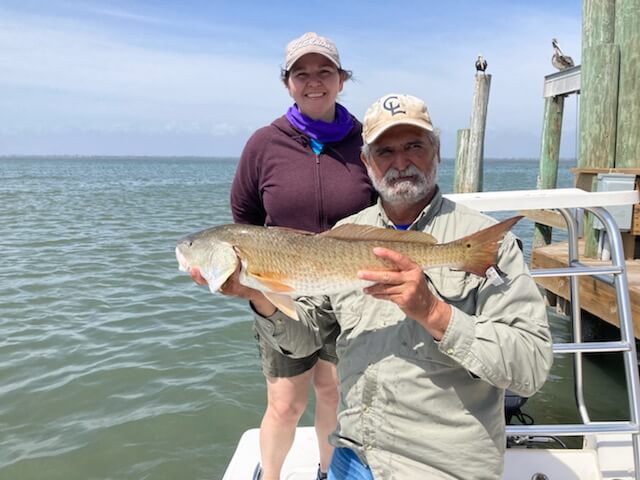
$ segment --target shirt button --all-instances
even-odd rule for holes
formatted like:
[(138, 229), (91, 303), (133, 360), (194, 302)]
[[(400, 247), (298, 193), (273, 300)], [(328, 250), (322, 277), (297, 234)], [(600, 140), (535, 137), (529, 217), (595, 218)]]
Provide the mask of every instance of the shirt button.
[(368, 412), (369, 408), (367, 405), (364, 405), (363, 408), (363, 412)]
[(450, 348), (447, 350), (447, 354), (452, 355), (454, 353), (454, 349)]
[(365, 446), (365, 450), (369, 451), (370, 450), (372, 449), (372, 446), (368, 444), (366, 445)]

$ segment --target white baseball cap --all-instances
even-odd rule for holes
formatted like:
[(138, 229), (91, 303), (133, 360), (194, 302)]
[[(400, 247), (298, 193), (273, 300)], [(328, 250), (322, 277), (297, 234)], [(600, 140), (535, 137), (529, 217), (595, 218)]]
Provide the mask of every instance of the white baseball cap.
[(340, 70), (341, 66), (340, 59), (336, 45), (329, 39), (319, 35), (314, 32), (308, 32), (288, 43), (285, 52), (285, 61), (284, 70), (289, 71), (298, 59), (309, 53), (317, 53), (322, 55), (331, 60)]

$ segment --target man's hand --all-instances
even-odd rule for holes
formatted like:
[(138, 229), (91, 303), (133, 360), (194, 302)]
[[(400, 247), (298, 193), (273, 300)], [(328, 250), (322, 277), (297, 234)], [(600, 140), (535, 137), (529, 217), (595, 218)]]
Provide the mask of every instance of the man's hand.
[(372, 252), (378, 257), (391, 263), (395, 266), (395, 270), (389, 271), (358, 271), (358, 278), (375, 282), (375, 284), (364, 289), (364, 293), (371, 295), (375, 298), (387, 300), (397, 304), (407, 316), (417, 321), (437, 340), (441, 339), (449, 323), (451, 315), (451, 307), (432, 294), (428, 287), (426, 279), (422, 269), (409, 258), (395, 251), (380, 247), (375, 247)]

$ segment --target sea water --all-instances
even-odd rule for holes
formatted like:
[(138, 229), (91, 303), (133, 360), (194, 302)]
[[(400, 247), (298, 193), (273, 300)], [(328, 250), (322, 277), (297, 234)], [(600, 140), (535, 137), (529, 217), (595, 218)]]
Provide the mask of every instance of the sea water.
[[(251, 326), (253, 320), (245, 302), (210, 293), (177, 269), (174, 248), (178, 237), (211, 225), (231, 222), (228, 192), (238, 159), (170, 158), (0, 158), (0, 480), (177, 479), (220, 479), (243, 430), (259, 425), (265, 405), (265, 388)], [(626, 401), (619, 360), (601, 359), (587, 364), (587, 400), (593, 419), (626, 419)], [(558, 356), (545, 388), (522, 408), (534, 418), (571, 422), (578, 421), (572, 391), (571, 355)], [(514, 159), (485, 162), (484, 190), (535, 189), (538, 161)], [(452, 161), (443, 160), (440, 169), (440, 185), (445, 193), (452, 192)], [(571, 331), (565, 319), (551, 316), (555, 339), (569, 341)], [(525, 219), (513, 231), (524, 240), (528, 255), (533, 226)], [(560, 164), (558, 187), (572, 187), (571, 162)], [(308, 407), (301, 424), (312, 424), (312, 409)]]

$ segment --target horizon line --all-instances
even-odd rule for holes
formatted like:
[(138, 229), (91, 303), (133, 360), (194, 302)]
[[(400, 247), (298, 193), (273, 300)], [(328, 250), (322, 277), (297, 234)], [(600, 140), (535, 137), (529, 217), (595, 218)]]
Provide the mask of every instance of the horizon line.
[[(0, 159), (21, 158), (49, 158), (54, 159), (77, 158), (93, 158), (116, 159), (132, 158), (145, 159), (210, 159), (214, 160), (235, 159), (240, 159), (239, 155), (235, 156), (207, 155), (184, 155), (180, 154), (176, 155), (130, 154), (34, 154), (0, 154)], [(482, 160), (492, 161), (519, 160), (538, 160), (538, 157), (529, 157), (520, 156), (516, 157), (486, 157)], [(564, 157), (559, 159), (559, 162), (577, 162), (577, 158), (573, 157)], [(446, 157), (442, 156), (442, 161), (455, 161), (455, 157)]]

